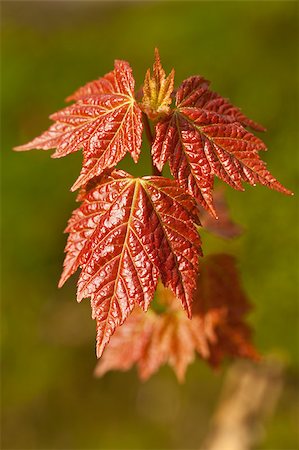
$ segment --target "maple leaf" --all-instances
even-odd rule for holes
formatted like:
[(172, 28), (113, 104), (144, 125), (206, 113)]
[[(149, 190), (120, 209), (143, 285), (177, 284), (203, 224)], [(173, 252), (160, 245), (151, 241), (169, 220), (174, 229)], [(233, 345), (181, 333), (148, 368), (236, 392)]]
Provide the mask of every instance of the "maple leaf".
[[(139, 364), (144, 356), (147, 348), (151, 340), (154, 324), (158, 316), (150, 311), (145, 314), (137, 305), (130, 316), (123, 325), (118, 328), (104, 352), (99, 364), (96, 366), (95, 375), (99, 377), (103, 375), (108, 371), (113, 370), (128, 371), (135, 363)], [(146, 379), (142, 371), (140, 373), (141, 379)], [(157, 361), (160, 360), (159, 356), (159, 352), (157, 352)]]
[(242, 182), (247, 182), (253, 185), (259, 183), (286, 194), (292, 193), (282, 186), (268, 171), (265, 164), (259, 157), (258, 152), (266, 149), (265, 143), (244, 128), (246, 125), (261, 131), (262, 127), (244, 116), (239, 109), (235, 107), (217, 94), (209, 90), (209, 82), (201, 77), (191, 77), (184, 81), (176, 93), (176, 107), (172, 113), (157, 123), (155, 140), (152, 147), (153, 160), (160, 172), (168, 159), (172, 174), (178, 181), (183, 188), (196, 198), (199, 204), (216, 216), (212, 195), (214, 176), (218, 177), (235, 189), (243, 190)]
[(51, 157), (58, 158), (77, 151), (83, 148), (83, 165), (80, 176), (73, 186), (72, 191), (88, 182), (93, 177), (99, 175), (106, 169), (113, 168), (129, 151), (136, 163), (140, 152), (142, 131), (143, 127), (141, 118), (142, 112), (134, 98), (134, 79), (128, 62), (116, 60), (114, 70), (99, 80), (89, 83), (68, 98), (77, 100), (77, 102), (50, 116), (55, 122), (47, 131), (27, 144), (14, 148), (19, 151), (29, 150), (35, 148), (47, 150), (56, 147), (56, 151)]
[(178, 301), (171, 291), (159, 284), (157, 290), (157, 298), (165, 309), (160, 315), (150, 309), (145, 315), (139, 308), (135, 308), (132, 315), (116, 332), (95, 369), (96, 376), (101, 376), (110, 370), (128, 370), (136, 363), (140, 378), (145, 381), (164, 364), (169, 364), (174, 370), (179, 381), (184, 381), (186, 370), (197, 354), (213, 366), (217, 366), (225, 356), (249, 358), (255, 360), (259, 358), (257, 353), (250, 341), (251, 331), (244, 321), (244, 316), (249, 310), (249, 304), (240, 284), (235, 259), (229, 255), (220, 254), (207, 256), (201, 262), (201, 272), (194, 301), (191, 321), (181, 312)]
[(192, 293), (196, 283), (195, 278), (198, 271), (198, 260), (201, 253), (199, 236), (194, 222), (198, 221), (196, 204), (174, 181), (159, 177), (134, 178), (122, 171), (115, 171), (103, 178), (100, 182), (85, 194), (83, 204), (74, 212), (66, 231), (70, 233), (66, 248), (67, 253), (60, 285), (80, 266), (82, 269), (78, 283), (78, 301), (86, 297), (91, 297), (93, 316), (97, 321), (97, 352), (99, 357), (116, 327), (122, 324), (137, 302), (145, 311), (153, 297), (159, 275), (164, 284), (170, 288), (180, 300), (187, 313), (191, 314)]
[(229, 118), (231, 122), (238, 122), (245, 127), (249, 127), (257, 131), (266, 131), (266, 129), (261, 125), (253, 121), (244, 115), (239, 108), (233, 105), (228, 99), (224, 98), (217, 93), (209, 89), (210, 82), (201, 76), (192, 76), (183, 81), (177, 93), (177, 104), (181, 107), (188, 107), (202, 109), (207, 111), (216, 113), (220, 117)]
[(227, 356), (249, 358), (255, 360), (259, 360), (259, 355), (251, 343), (251, 329), (244, 321), (245, 315), (250, 311), (251, 307), (247, 297), (242, 287), (238, 272), (236, 259), (233, 256), (225, 254), (214, 254), (204, 258), (200, 265), (200, 271), (201, 275), (198, 279), (197, 284), (197, 289), (194, 294), (193, 313), (196, 316), (202, 318), (204, 322), (205, 332), (209, 342), (209, 354), (208, 359), (210, 364), (217, 366)]
[(194, 319), (190, 320), (181, 312), (179, 303), (168, 289), (165, 290), (175, 305), (162, 315), (150, 310), (146, 314), (136, 307), (131, 315), (123, 325), (118, 328), (104, 352), (95, 370), (95, 375), (99, 377), (111, 370), (119, 370), (124, 371), (128, 370), (136, 364), (137, 366), (140, 379), (145, 381), (157, 371), (159, 367), (165, 364), (169, 364), (174, 370), (179, 381), (183, 383), (187, 366), (195, 359), (195, 345), (203, 352), (205, 344), (200, 332), (198, 333), (198, 319)]
[(218, 217), (217, 219), (210, 214), (204, 208), (200, 213), (200, 221), (202, 226), (210, 232), (214, 233), (214, 234), (223, 238), (232, 238), (240, 236), (242, 233), (242, 227), (233, 221), (230, 216), (228, 206), (225, 198), (223, 189), (218, 188), (214, 190), (213, 198)]
[(155, 61), (153, 67), (153, 76), (151, 76), (150, 69), (147, 70), (143, 87), (143, 94), (142, 106), (144, 111), (152, 121), (164, 115), (169, 113), (170, 109), (169, 106), (172, 101), (171, 95), (174, 87), (174, 68), (166, 78), (165, 72), (161, 64), (159, 53), (157, 47), (155, 50)]

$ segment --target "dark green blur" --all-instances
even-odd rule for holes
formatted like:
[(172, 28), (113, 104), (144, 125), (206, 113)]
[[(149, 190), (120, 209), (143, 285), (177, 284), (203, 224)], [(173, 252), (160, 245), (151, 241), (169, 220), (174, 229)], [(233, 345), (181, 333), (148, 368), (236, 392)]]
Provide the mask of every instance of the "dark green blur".
[[(81, 157), (79, 153), (60, 160), (50, 159), (50, 152), (37, 151), (16, 153), (11, 148), (30, 140), (49, 126), (48, 115), (64, 106), (63, 99), (81, 85), (111, 70), (115, 58), (128, 60), (133, 67), (137, 87), (141, 85), (145, 71), (152, 64), (154, 47), (158, 45), (165, 70), (176, 69), (176, 86), (189, 75), (200, 74), (212, 81), (212, 88), (231, 100), (253, 119), (265, 125), (269, 131), (263, 136), (270, 150), (263, 155), (272, 173), (286, 186), (295, 191), (298, 172), (298, 2), (164, 2), (158, 3), (2, 2), (2, 179), (3, 183), (2, 324), (3, 365), (2, 374), (2, 449), (193, 449), (199, 447), (216, 404), (226, 369), (215, 374), (199, 360), (190, 368), (184, 385), (179, 385), (170, 369), (165, 367), (147, 383), (140, 383), (134, 370), (128, 373), (111, 373), (98, 381), (92, 376), (96, 361), (94, 349), (95, 328), (87, 299), (78, 305), (75, 299), (76, 276), (61, 290), (57, 289), (66, 237), (62, 232), (75, 204), (75, 195), (68, 191), (80, 170)], [(204, 253), (226, 251), (237, 255), (245, 287), (254, 305), (250, 320), (255, 330), (255, 344), (264, 355), (275, 354), (287, 366), (285, 387), (276, 412), (266, 427), (264, 439), (258, 449), (277, 450), (298, 449), (298, 323), (298, 217), (296, 213), (296, 197), (291, 198), (262, 187), (247, 187), (244, 193), (226, 190), (233, 218), (244, 227), (245, 235), (230, 243), (202, 233)], [(150, 174), (149, 150), (145, 145), (144, 155), (137, 167), (128, 157), (120, 166), (135, 174)]]

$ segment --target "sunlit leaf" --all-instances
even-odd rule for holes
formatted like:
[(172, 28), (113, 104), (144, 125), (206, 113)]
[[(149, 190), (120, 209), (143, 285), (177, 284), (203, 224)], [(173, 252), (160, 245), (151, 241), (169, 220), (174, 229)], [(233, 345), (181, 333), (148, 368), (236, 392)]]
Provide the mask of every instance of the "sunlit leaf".
[(214, 176), (218, 177), (235, 189), (243, 190), (242, 182), (247, 182), (252, 185), (259, 183), (286, 194), (291, 194), (268, 171), (265, 164), (259, 157), (259, 151), (266, 149), (265, 143), (244, 128), (244, 126), (250, 126), (256, 129), (262, 128), (245, 117), (238, 108), (234, 107), (226, 100), (208, 90), (208, 82), (200, 77), (191, 77), (183, 82), (176, 95), (176, 107), (171, 114), (156, 124), (156, 137), (152, 147), (153, 160), (160, 171), (168, 160), (171, 171), (182, 187), (195, 197), (202, 206), (216, 216), (212, 196)]
[(167, 114), (170, 110), (169, 106), (172, 101), (171, 95), (174, 87), (174, 69), (166, 78), (165, 72), (161, 64), (158, 49), (155, 49), (155, 61), (153, 67), (153, 75), (151, 75), (149, 68), (146, 74), (143, 87), (143, 96), (142, 105), (143, 109), (149, 118), (153, 120), (160, 116)]
[(140, 153), (142, 129), (141, 111), (134, 98), (134, 79), (128, 62), (116, 60), (115, 69), (100, 80), (90, 83), (76, 92), (70, 98), (78, 101), (49, 117), (56, 122), (47, 131), (27, 144), (17, 147), (16, 150), (22, 151), (36, 148), (45, 150), (56, 148), (55, 153), (51, 156), (58, 158), (83, 149), (83, 166), (79, 177), (72, 189), (76, 189), (88, 182), (93, 177), (99, 175), (106, 169), (113, 168), (129, 151), (136, 163)]
[(176, 182), (160, 177), (133, 178), (124, 172), (115, 171), (86, 193), (82, 205), (74, 212), (67, 228), (69, 236), (66, 248), (67, 253), (60, 285), (80, 266), (82, 269), (78, 284), (78, 300), (91, 296), (93, 315), (97, 322), (98, 355), (100, 355), (117, 326), (123, 323), (137, 302), (145, 311), (153, 297), (159, 275), (165, 285), (169, 287), (179, 299), (189, 315), (191, 314), (192, 295), (196, 283), (195, 278), (198, 271), (198, 260), (201, 253), (199, 237), (194, 223), (196, 219), (196, 210), (193, 200), (178, 187)]

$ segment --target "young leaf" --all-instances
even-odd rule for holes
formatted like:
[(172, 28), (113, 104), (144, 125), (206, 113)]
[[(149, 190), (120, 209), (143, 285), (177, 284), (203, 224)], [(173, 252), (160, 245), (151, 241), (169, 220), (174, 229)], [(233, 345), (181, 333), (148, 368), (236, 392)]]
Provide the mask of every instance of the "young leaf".
[(198, 271), (198, 259), (201, 253), (199, 237), (194, 222), (197, 218), (194, 201), (179, 188), (175, 181), (157, 177), (134, 178), (122, 171), (115, 171), (86, 193), (82, 206), (74, 212), (67, 229), (70, 234), (66, 248), (67, 253), (60, 285), (80, 266), (82, 269), (78, 284), (78, 300), (90, 296), (94, 316), (97, 320), (97, 352), (99, 357), (116, 327), (123, 323), (137, 302), (145, 311), (153, 297), (159, 275), (165, 285), (170, 287), (190, 316), (191, 312), (192, 294), (196, 283), (195, 278)]
[(169, 113), (170, 109), (169, 106), (172, 101), (171, 95), (173, 91), (174, 83), (174, 68), (166, 79), (165, 72), (161, 64), (159, 53), (157, 47), (155, 50), (155, 61), (153, 67), (153, 76), (151, 76), (150, 69), (147, 70), (143, 87), (143, 95), (142, 106), (144, 111), (152, 121), (158, 117)]
[(50, 116), (56, 122), (44, 133), (27, 144), (14, 148), (20, 151), (29, 150), (35, 148), (47, 150), (56, 147), (56, 152), (51, 156), (57, 158), (65, 156), (82, 148), (84, 158), (82, 171), (72, 190), (76, 189), (88, 182), (93, 177), (99, 175), (106, 169), (113, 168), (129, 151), (136, 163), (140, 153), (142, 129), (141, 111), (134, 98), (134, 79), (128, 62), (116, 60), (115, 69), (100, 80), (90, 83), (73, 94), (69, 99), (76, 99), (76, 103)]
[(205, 345), (204, 341), (200, 342), (201, 338), (201, 333), (199, 328), (197, 319), (189, 320), (180, 310), (179, 304), (171, 292), (172, 303), (176, 304), (170, 310), (160, 315), (150, 310), (146, 314), (136, 307), (131, 315), (123, 325), (117, 329), (108, 346), (105, 350), (95, 370), (95, 375), (99, 377), (111, 370), (128, 370), (135, 364), (137, 364), (139, 376), (141, 380), (146, 380), (156, 372), (161, 365), (167, 364), (171, 365), (175, 372), (179, 381), (183, 382), (187, 366), (195, 359), (195, 346), (197, 346), (202, 350), (201, 345)]
[(216, 215), (213, 204), (212, 193), (214, 176), (218, 177), (235, 189), (243, 190), (242, 181), (248, 182), (252, 185), (259, 183), (284, 193), (291, 194), (270, 173), (266, 168), (266, 164), (258, 157), (258, 151), (267, 149), (265, 144), (242, 126), (250, 126), (258, 130), (263, 128), (246, 118), (239, 110), (217, 94), (208, 89), (208, 82), (201, 77), (191, 77), (183, 82), (176, 94), (176, 109), (168, 116), (156, 124), (156, 137), (152, 147), (152, 151), (154, 162), (158, 169), (162, 169), (168, 159), (171, 171), (182, 187), (195, 197), (200, 204), (214, 215)]
[(185, 373), (188, 366), (194, 359), (196, 353), (213, 366), (217, 366), (225, 356), (236, 357), (246, 357), (254, 360), (258, 359), (258, 355), (250, 341), (251, 334), (250, 329), (243, 319), (249, 309), (248, 301), (241, 287), (234, 258), (228, 255), (210, 255), (201, 261), (201, 273), (198, 279), (198, 285), (194, 301), (191, 321), (180, 311), (179, 303), (171, 291), (158, 284), (157, 297), (166, 310), (160, 315), (150, 310), (146, 315), (136, 308), (126, 323), (117, 330), (96, 368), (95, 375), (100, 376), (110, 370), (128, 370), (136, 363), (140, 378), (145, 381), (162, 365), (167, 363), (173, 367), (179, 381), (184, 381)]

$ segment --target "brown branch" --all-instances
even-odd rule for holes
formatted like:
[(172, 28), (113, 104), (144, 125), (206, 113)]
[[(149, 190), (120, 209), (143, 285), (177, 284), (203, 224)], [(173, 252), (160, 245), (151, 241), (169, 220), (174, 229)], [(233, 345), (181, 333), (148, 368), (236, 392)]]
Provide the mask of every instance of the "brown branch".
[(258, 364), (243, 361), (235, 364), (230, 370), (225, 381), (221, 398), (213, 418), (206, 438), (199, 450), (249, 450), (259, 444), (263, 437), (264, 431), (264, 424), (274, 411), (279, 396), (282, 388), (283, 380), (283, 366), (281, 362), (276, 360), (266, 360)]

